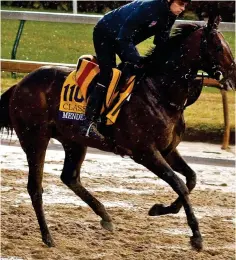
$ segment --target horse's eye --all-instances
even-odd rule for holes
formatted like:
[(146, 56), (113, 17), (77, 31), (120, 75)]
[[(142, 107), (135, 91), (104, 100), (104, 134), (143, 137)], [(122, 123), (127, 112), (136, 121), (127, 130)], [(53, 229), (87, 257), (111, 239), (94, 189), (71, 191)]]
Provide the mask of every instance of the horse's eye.
[(216, 48), (216, 51), (219, 52), (223, 52), (223, 47), (220, 45), (219, 44)]

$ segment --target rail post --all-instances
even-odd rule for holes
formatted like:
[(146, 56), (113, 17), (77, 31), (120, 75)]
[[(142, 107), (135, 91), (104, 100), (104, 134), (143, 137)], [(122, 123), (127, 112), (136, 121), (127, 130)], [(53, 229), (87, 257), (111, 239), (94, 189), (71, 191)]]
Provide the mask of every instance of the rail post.
[(228, 104), (227, 91), (223, 89), (220, 90), (222, 97), (223, 108), (224, 122), (224, 132), (222, 146), (221, 148), (226, 150), (227, 149), (229, 148), (230, 132), (230, 124), (229, 115)]
[[(13, 47), (11, 55), (11, 59), (15, 60), (16, 58), (16, 54), (17, 50), (20, 40), (23, 30), (25, 22), (25, 20), (21, 20), (19, 25), (17, 33)], [(12, 77), (14, 77), (15, 79), (16, 75), (15, 73), (14, 73), (12, 73)]]

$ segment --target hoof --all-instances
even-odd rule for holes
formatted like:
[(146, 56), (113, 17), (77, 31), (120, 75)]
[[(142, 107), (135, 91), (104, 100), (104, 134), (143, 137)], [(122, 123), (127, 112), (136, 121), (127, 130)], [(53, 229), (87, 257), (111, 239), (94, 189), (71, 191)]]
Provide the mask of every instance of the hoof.
[(42, 239), (45, 244), (49, 247), (55, 247), (55, 244), (50, 234), (47, 235), (42, 238), (44, 239)]
[(199, 236), (193, 236), (190, 238), (190, 242), (193, 249), (199, 251), (201, 251), (203, 248), (203, 241), (201, 237), (201, 235)]
[(162, 204), (156, 204), (149, 210), (148, 215), (151, 216), (158, 216), (168, 214), (169, 212), (167, 211), (168, 207), (167, 207)]
[(109, 222), (102, 220), (101, 219), (100, 223), (103, 228), (111, 232), (113, 232), (114, 228), (113, 230), (113, 226), (112, 222)]

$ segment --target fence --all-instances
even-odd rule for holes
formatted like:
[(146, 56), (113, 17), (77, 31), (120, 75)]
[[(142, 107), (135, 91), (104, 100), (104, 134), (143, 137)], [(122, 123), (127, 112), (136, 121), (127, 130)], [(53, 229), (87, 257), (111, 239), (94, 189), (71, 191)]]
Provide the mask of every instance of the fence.
[[(37, 21), (59, 22), (73, 23), (94, 24), (96, 24), (101, 17), (103, 16), (99, 15), (92, 15), (80, 14), (58, 13), (39, 12), (19, 11), (10, 11), (2, 10), (1, 13), (1, 19), (21, 20), (28, 21), (26, 20)], [(221, 22), (220, 25), (219, 29), (222, 31), (235, 31), (235, 23), (231, 23)], [(200, 25), (204, 25), (206, 23), (203, 21), (181, 20), (177, 20), (174, 25), (176, 25), (184, 23), (195, 23)]]
[[(1, 71), (18, 72), (22, 72), (27, 73), (40, 67), (45, 65), (66, 66), (71, 67), (75, 67), (75, 64), (63, 64), (57, 63), (39, 62), (25, 61), (15, 60), (17, 48), (24, 28), (25, 21), (37, 21), (60, 22), (74, 23), (91, 24), (96, 24), (102, 16), (100, 15), (71, 14), (57, 13), (36, 12), (18, 11), (7, 11), (1, 10), (1, 19), (20, 20), (20, 24), (13, 47), (11, 56), (12, 60), (1, 59)], [(227, 94), (225, 90), (221, 90), (223, 106), (225, 127), (224, 128), (224, 135), (223, 140), (222, 149), (226, 149), (229, 143), (230, 129), (228, 110)], [(235, 23), (226, 23), (222, 22), (220, 25), (220, 31), (235, 31)], [(216, 80), (205, 77), (204, 80), (204, 85), (209, 86), (218, 87), (219, 89), (220, 84)], [(196, 21), (176, 20), (175, 25), (182, 23), (196, 23), (202, 25), (206, 23), (203, 21)]]
[[(72, 68), (76, 68), (76, 64), (55, 63), (49, 62), (41, 62), (31, 61), (17, 60), (5, 59), (1, 59), (1, 70), (4, 71), (11, 72), (28, 73), (41, 67), (42, 66), (64, 66)], [(211, 86), (219, 88), (221, 86), (217, 80), (210, 78), (209, 78), (205, 73), (203, 82), (204, 82), (203, 86)], [(202, 77), (202, 74), (198, 74), (198, 77)]]
[(30, 72), (39, 68), (43, 66), (64, 66), (74, 68), (76, 68), (76, 64), (65, 64), (59, 63), (43, 62), (29, 61), (19, 60), (1, 59), (1, 70), (4, 71), (11, 72), (26, 73), (30, 73)]

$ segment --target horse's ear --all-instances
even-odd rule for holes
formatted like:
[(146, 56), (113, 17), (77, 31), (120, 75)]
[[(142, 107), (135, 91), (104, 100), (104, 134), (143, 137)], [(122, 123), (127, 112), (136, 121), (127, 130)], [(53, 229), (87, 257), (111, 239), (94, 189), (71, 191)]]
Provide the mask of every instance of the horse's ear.
[(208, 24), (208, 28), (209, 30), (218, 29), (218, 27), (220, 23), (222, 20), (220, 15), (217, 16), (213, 18), (214, 17), (209, 17)]
[(222, 20), (221, 16), (219, 14), (215, 19), (214, 23), (215, 27), (214, 29), (218, 29), (218, 27), (220, 23)]
[(209, 17), (207, 27), (209, 31), (214, 30), (212, 29), (217, 29), (221, 20), (221, 16), (219, 14), (219, 8), (217, 3), (211, 3), (208, 5), (208, 9)]

